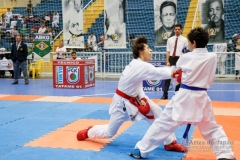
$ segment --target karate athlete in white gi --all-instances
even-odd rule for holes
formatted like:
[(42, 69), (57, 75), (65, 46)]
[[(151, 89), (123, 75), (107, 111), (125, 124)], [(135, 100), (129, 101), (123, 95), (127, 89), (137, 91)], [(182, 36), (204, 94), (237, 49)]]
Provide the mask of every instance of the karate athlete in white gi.
[(131, 151), (130, 156), (131, 156), (137, 159), (142, 158), (146, 158), (150, 152), (159, 146), (163, 142), (165, 138), (172, 134), (177, 127), (184, 124), (190, 123), (197, 126), (205, 140), (210, 142), (212, 148), (218, 160), (233, 159), (233, 153), (230, 144), (222, 126), (216, 124), (210, 98), (207, 94), (207, 89), (210, 87), (214, 80), (217, 62), (217, 57), (216, 53), (208, 53), (206, 46), (209, 40), (208, 33), (201, 28), (195, 28), (197, 29), (192, 29), (188, 35), (189, 44), (188, 45), (190, 52), (181, 56), (176, 65), (176, 69), (181, 69), (182, 71), (181, 88), (172, 98), (163, 111), (161, 116), (157, 117), (153, 123), (149, 128), (141, 141), (136, 144), (135, 149)]
[[(162, 111), (160, 107), (151, 100), (145, 94), (143, 90), (143, 80), (162, 79), (166, 79), (171, 78), (173, 68), (169, 67), (156, 67), (151, 64), (146, 62), (152, 60), (152, 51), (147, 44), (147, 39), (144, 37), (140, 37), (134, 41), (133, 48), (133, 56), (134, 58), (124, 70), (120, 78), (118, 86), (111, 105), (109, 111), (110, 116), (110, 120), (109, 124), (101, 125), (96, 125), (87, 129), (79, 131), (76, 138), (80, 141), (89, 138), (110, 138), (114, 136), (117, 132), (123, 122), (129, 120), (129, 116), (133, 120), (139, 120), (144, 119), (151, 123), (153, 122), (154, 118), (161, 116)], [(168, 150), (180, 152), (186, 152), (187, 148), (184, 146), (176, 142), (176, 136), (172, 133), (166, 137), (164, 142), (165, 146), (165, 150)]]

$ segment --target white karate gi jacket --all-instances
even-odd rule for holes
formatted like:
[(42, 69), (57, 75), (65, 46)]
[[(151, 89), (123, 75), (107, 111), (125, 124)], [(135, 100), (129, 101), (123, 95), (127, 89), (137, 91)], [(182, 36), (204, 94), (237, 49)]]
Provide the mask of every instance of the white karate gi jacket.
[[(217, 61), (217, 57), (216, 53), (208, 52), (206, 48), (197, 48), (193, 50), (194, 51), (183, 55), (180, 57), (176, 65), (176, 69), (182, 69), (182, 84), (189, 86), (195, 87), (204, 88), (208, 89), (211, 85), (213, 83), (216, 69)], [(172, 116), (173, 120), (179, 121), (192, 122), (209, 121), (213, 113), (212, 108), (211, 101), (208, 95), (207, 96), (207, 91), (201, 91), (191, 90), (180, 88), (176, 95), (171, 99), (170, 105), (173, 105), (173, 109)]]
[[(149, 114), (147, 115), (153, 115), (155, 114), (152, 108), (154, 106), (156, 106), (156, 104), (148, 98), (145, 94), (143, 90), (143, 80), (158, 80), (169, 79), (171, 78), (171, 74), (174, 68), (175, 67), (155, 67), (151, 64), (143, 61), (139, 58), (137, 59), (133, 59), (126, 67), (122, 73), (122, 74), (119, 81), (118, 88), (119, 90), (128, 95), (132, 97), (138, 97), (138, 99), (145, 97), (148, 101), (150, 105), (151, 110)], [(134, 115), (135, 116), (134, 120), (139, 120), (145, 118), (142, 114), (138, 113), (138, 109), (133, 105), (126, 99), (116, 94), (115, 94), (113, 98), (113, 102), (110, 106), (109, 113), (111, 114), (112, 110), (117, 106), (124, 106), (129, 116), (133, 119)], [(158, 114), (160, 113), (155, 113)]]

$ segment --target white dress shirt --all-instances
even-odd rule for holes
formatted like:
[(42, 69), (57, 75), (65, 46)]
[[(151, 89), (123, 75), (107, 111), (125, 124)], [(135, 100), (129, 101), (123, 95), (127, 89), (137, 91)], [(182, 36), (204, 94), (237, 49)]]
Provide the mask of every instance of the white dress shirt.
[[(188, 46), (188, 42), (187, 38), (186, 38), (181, 35), (179, 36), (178, 37), (177, 47), (176, 50), (176, 55), (174, 56), (181, 56), (183, 54), (182, 51), (183, 48)], [(171, 57), (174, 51), (175, 42), (177, 37), (175, 36), (170, 37), (167, 41), (167, 52), (170, 52), (170, 55)]]

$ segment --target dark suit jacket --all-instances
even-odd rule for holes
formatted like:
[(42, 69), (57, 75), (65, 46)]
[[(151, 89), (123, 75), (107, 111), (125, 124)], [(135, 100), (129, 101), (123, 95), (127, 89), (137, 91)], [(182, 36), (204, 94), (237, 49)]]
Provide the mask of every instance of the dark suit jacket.
[(172, 32), (170, 36), (168, 37), (167, 36), (167, 35), (166, 31), (162, 28), (164, 27), (160, 27), (159, 29), (155, 31), (155, 46), (163, 46), (167, 44), (167, 41), (169, 37), (171, 37), (175, 35), (174, 30)]
[(16, 43), (15, 41), (12, 45), (11, 54), (11, 58), (14, 63), (16, 60), (21, 61), (19, 62), (25, 61), (27, 60), (28, 50), (27, 45), (25, 43), (21, 42), (18, 49), (17, 48)]

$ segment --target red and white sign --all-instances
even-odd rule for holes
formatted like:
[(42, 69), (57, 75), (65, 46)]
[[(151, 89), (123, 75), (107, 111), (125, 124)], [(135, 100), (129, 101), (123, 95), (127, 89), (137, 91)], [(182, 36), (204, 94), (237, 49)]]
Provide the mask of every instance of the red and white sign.
[(95, 62), (93, 59), (79, 60), (59, 60), (59, 59), (53, 61), (53, 87), (56, 88), (72, 88), (81, 89), (95, 86)]

